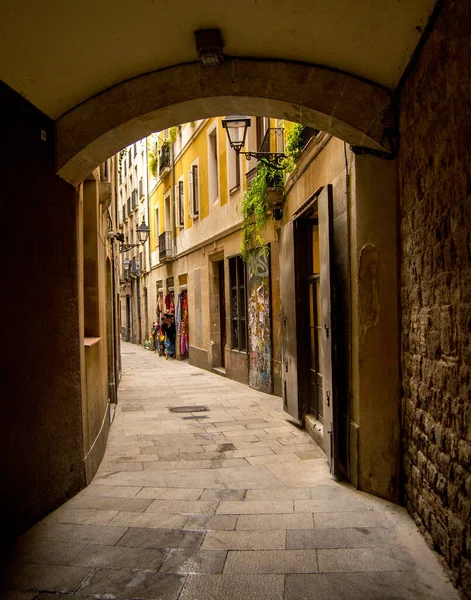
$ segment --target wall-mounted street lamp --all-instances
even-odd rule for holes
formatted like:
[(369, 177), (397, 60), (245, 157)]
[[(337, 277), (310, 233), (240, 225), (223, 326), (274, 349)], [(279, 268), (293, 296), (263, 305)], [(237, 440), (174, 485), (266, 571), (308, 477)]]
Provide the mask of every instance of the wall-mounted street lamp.
[(222, 120), (222, 125), (225, 130), (231, 147), (239, 154), (244, 154), (249, 161), (253, 157), (274, 169), (279, 170), (283, 170), (282, 162), (285, 157), (284, 153), (277, 152), (251, 151), (242, 153), (242, 149), (245, 144), (248, 129), (251, 125), (251, 119), (246, 116), (232, 116), (226, 117)]
[(128, 259), (124, 259), (122, 263), (126, 276), (130, 275), (129, 274), (131, 263), (132, 262)]
[[(137, 227), (137, 231), (139, 242), (140, 243), (134, 244), (125, 243), (124, 234), (111, 231), (108, 232), (108, 238), (115, 239), (120, 242), (119, 248), (121, 253), (126, 252), (132, 248), (145, 244), (149, 237), (150, 232), (150, 228), (143, 219), (141, 224)], [(125, 264), (127, 259), (123, 260), (123, 266), (126, 270)]]
[(224, 61), (223, 49), (224, 45), (222, 39), (221, 33), (219, 29), (207, 29), (203, 30), (198, 30), (194, 32), (195, 34), (198, 57), (204, 67), (221, 66)]

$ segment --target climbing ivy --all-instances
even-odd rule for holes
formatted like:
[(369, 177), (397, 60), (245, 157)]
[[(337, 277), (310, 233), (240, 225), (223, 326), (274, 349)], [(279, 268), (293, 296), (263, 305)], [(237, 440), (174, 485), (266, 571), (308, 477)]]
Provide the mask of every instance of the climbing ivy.
[(307, 127), (298, 123), (294, 123), (292, 128), (289, 131), (286, 137), (285, 154), (285, 158), (283, 161), (283, 169), (285, 173), (292, 172), (304, 146), (303, 133)]
[(269, 214), (269, 190), (274, 189), (278, 191), (283, 190), (284, 182), (283, 173), (274, 169), (263, 163), (259, 163), (256, 168), (256, 174), (244, 194), (240, 204), (240, 211), (243, 217), (242, 232), (241, 254), (244, 261), (247, 261), (249, 253), (253, 249), (261, 247), (265, 247), (265, 241), (262, 236), (263, 230), (268, 220)]

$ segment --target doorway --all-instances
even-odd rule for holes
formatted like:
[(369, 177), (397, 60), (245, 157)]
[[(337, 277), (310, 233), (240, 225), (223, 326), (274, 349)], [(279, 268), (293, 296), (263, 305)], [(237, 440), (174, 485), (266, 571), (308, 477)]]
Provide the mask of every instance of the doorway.
[(220, 366), (225, 370), (225, 358), (226, 336), (226, 315), (225, 292), (225, 280), (224, 261), (222, 260), (217, 262), (218, 278), (219, 315), (220, 336), (219, 340)]
[(126, 341), (131, 341), (131, 317), (132, 313), (131, 308), (131, 298), (128, 294), (126, 297), (126, 338), (125, 336)]
[(323, 376), (322, 331), (320, 307), (320, 269), (319, 246), (319, 227), (317, 213), (307, 220), (305, 230), (308, 238), (306, 246), (308, 251), (307, 264), (307, 272), (305, 276), (305, 284), (307, 288), (305, 296), (309, 305), (307, 312), (309, 319), (308, 327), (309, 331), (309, 342), (306, 346), (309, 372), (309, 394), (308, 411), (318, 422), (323, 423)]

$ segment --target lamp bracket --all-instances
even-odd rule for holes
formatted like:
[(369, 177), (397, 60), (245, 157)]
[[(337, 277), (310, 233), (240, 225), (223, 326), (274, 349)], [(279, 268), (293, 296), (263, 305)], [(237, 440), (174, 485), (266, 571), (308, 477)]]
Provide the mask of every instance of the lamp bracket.
[(254, 158), (262, 162), (268, 166), (277, 170), (283, 170), (282, 162), (285, 157), (285, 153), (267, 152), (255, 152), (257, 151), (244, 152), (240, 151), (239, 154), (242, 154), (246, 156), (247, 160)]
[(133, 248), (141, 246), (141, 244), (120, 244), (119, 249), (121, 253), (126, 252)]

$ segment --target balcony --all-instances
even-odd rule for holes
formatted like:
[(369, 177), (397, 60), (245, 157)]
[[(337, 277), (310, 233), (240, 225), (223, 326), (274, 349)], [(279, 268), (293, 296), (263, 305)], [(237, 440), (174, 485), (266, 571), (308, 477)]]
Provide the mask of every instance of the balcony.
[(284, 128), (268, 128), (265, 134), (260, 147), (259, 152), (270, 153), (271, 151), (271, 145), (270, 140), (273, 140), (275, 144), (275, 152), (280, 138), (282, 142), (281, 146), (284, 146)]
[(134, 189), (131, 194), (131, 210), (136, 210), (138, 207), (138, 193), (137, 189)]
[(319, 133), (319, 130), (309, 127), (305, 126), (302, 131), (300, 136), (302, 149), (304, 149), (310, 140), (314, 137)]
[(170, 231), (166, 231), (159, 235), (159, 258), (160, 262), (168, 262), (174, 259), (174, 248), (173, 243), (172, 236)]
[(159, 176), (162, 177), (166, 176), (170, 171), (170, 146), (166, 143), (164, 143), (161, 148), (159, 154)]

